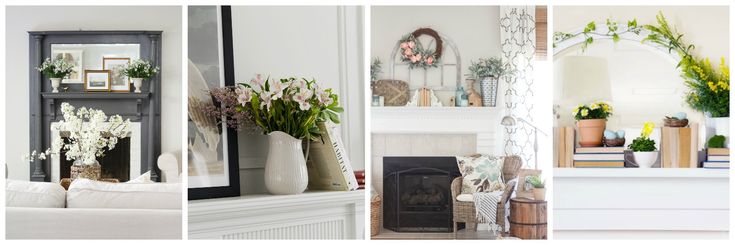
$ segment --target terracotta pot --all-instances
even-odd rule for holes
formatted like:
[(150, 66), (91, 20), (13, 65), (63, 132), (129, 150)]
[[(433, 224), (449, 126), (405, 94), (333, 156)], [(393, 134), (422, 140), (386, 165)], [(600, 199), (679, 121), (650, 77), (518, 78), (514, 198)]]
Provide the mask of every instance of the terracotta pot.
[(579, 142), (580, 146), (585, 147), (595, 147), (602, 146), (602, 141), (603, 133), (605, 129), (606, 125), (606, 119), (587, 119), (585, 120), (581, 120), (576, 123), (578, 127), (580, 136)]
[(533, 188), (534, 199), (537, 200), (545, 200), (545, 196), (546, 192), (545, 188), (535, 188), (534, 190)]

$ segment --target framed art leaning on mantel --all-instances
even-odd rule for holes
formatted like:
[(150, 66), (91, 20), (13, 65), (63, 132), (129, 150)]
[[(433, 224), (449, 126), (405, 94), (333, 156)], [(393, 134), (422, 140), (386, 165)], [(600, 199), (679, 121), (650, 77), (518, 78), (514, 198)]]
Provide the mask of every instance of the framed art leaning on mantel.
[[(200, 7), (190, 7), (188, 11), (196, 11), (198, 18), (190, 19), (189, 30), (190, 40), (197, 40), (189, 43), (188, 82), (188, 146), (188, 200), (240, 196), (238, 141), (237, 133), (234, 129), (226, 127), (226, 123), (218, 123), (208, 112), (208, 107), (220, 106), (213, 101), (208, 91), (214, 88), (225, 86), (234, 86), (234, 69), (232, 51), (232, 34), (230, 8), (226, 7), (198, 6)], [(219, 28), (208, 28), (213, 25)], [(192, 35), (198, 38), (192, 39)], [(191, 50), (200, 50), (195, 52)]]

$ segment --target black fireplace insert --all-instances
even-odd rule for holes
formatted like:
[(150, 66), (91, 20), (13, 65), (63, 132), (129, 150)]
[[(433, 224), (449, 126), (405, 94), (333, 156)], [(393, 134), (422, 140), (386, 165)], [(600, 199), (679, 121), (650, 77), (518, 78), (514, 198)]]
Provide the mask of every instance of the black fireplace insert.
[(452, 232), (452, 212), (451, 181), (455, 178), (460, 176), (455, 157), (383, 157), (383, 191), (384, 195), (383, 212), (383, 218), (384, 228), (399, 232)]

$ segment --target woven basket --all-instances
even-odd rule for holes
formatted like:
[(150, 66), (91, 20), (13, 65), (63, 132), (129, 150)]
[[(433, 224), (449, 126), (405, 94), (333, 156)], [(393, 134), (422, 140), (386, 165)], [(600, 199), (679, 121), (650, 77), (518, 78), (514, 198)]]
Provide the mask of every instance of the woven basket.
[(376, 197), (378, 198), (373, 198), (373, 200), (371, 200), (370, 215), (371, 226), (370, 228), (371, 232), (371, 236), (375, 236), (379, 234), (380, 230), (380, 216), (381, 205), (382, 201), (380, 197)]

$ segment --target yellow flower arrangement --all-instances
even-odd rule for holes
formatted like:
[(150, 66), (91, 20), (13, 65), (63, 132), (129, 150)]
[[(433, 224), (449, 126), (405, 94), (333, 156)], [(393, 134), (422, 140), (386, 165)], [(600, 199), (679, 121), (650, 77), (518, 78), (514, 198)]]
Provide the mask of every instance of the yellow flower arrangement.
[(577, 120), (594, 119), (606, 119), (612, 115), (612, 107), (608, 103), (601, 101), (597, 102), (586, 104), (581, 104), (576, 107), (572, 110), (574, 118)]
[(644, 126), (641, 132), (641, 137), (643, 137), (648, 138), (652, 132), (655, 126), (656, 125), (652, 122), (649, 121), (644, 123)]

